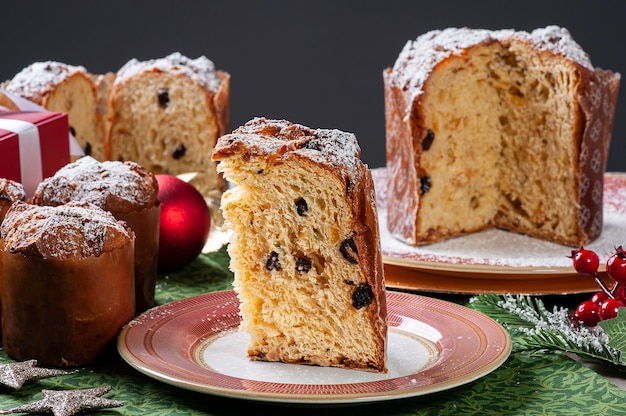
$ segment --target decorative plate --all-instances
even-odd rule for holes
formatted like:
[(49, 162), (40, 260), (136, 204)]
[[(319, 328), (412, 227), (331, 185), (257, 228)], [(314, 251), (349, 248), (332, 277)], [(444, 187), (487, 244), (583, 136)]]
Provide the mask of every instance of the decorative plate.
[[(405, 244), (393, 237), (387, 229), (387, 217), (386, 168), (372, 169), (376, 189), (383, 258), (385, 264), (393, 266), (387, 282), (390, 287), (399, 288), (461, 293), (477, 293), (496, 290), (502, 293), (547, 294), (560, 294), (596, 291), (598, 287), (594, 280), (576, 274), (569, 258), (572, 248), (501, 230), (494, 229), (455, 238), (442, 242), (416, 247)], [(597, 252), (601, 258), (607, 258), (614, 252), (615, 246), (626, 242), (626, 174), (606, 173), (604, 188), (604, 224), (601, 236), (585, 247)], [(418, 279), (412, 285), (409, 270), (417, 273)], [(394, 278), (394, 272), (403, 276)], [(497, 280), (497, 285), (494, 289), (493, 282)], [(462, 278), (472, 279), (463, 282)]]
[(423, 296), (387, 291), (389, 328), (388, 351), (388, 374), (334, 368), (252, 361), (246, 355), (247, 334), (239, 331), (239, 302), (234, 291), (219, 291), (172, 302), (146, 311), (123, 329), (118, 339), (118, 351), (125, 361), (140, 372), (170, 385), (199, 392), (247, 400), (301, 404), (329, 404), (375, 402), (423, 395), (453, 388), (476, 380), (499, 367), (510, 355), (511, 341), (507, 331), (490, 318), (474, 310), (449, 302)]

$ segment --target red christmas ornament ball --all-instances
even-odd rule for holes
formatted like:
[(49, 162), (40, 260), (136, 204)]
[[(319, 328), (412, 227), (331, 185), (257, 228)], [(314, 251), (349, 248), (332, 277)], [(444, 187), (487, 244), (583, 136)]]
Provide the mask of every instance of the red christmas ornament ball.
[(157, 174), (156, 178), (159, 185), (158, 197), (161, 205), (160, 220), (159, 249), (158, 268), (160, 272), (170, 272), (179, 270), (193, 261), (201, 252), (208, 238), (211, 224), (211, 218), (209, 209), (204, 198), (194, 186), (174, 176), (165, 174)]

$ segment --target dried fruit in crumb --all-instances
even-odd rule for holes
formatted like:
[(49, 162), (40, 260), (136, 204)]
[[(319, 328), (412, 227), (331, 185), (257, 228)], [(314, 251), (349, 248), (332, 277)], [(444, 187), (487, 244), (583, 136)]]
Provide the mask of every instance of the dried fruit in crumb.
[(362, 283), (358, 285), (358, 286), (354, 291), (352, 295), (352, 305), (357, 309), (365, 307), (371, 304), (373, 300), (374, 296), (372, 288), (369, 284)]
[(158, 102), (160, 107), (164, 109), (168, 107), (170, 101), (169, 94), (168, 90), (164, 88), (160, 88), (157, 93)]
[(305, 199), (303, 198), (299, 198), (295, 203), (297, 212), (299, 216), (303, 216), (308, 210), (308, 205)]
[(181, 158), (185, 155), (187, 149), (186, 148), (183, 144), (179, 144), (174, 150), (172, 154), (172, 157), (177, 160)]
[(348, 261), (353, 264), (357, 264), (358, 263), (356, 255), (358, 255), (357, 248), (352, 236), (350, 236), (341, 243), (340, 247), (340, 251), (344, 258)]
[(435, 136), (434, 132), (432, 130), (428, 129), (426, 135), (422, 141), (422, 149), (427, 152), (430, 148), (434, 140)]
[(281, 269), (281, 265), (279, 260), (279, 256), (277, 252), (273, 251), (272, 251), (266, 262), (266, 269), (271, 271), (272, 270), (279, 270)]
[(307, 258), (303, 257), (296, 259), (296, 270), (303, 273), (308, 272), (311, 270), (311, 260)]
[(431, 181), (429, 176), (425, 176), (421, 178), (420, 179), (420, 188), (421, 194), (422, 196), (426, 194), (427, 194), (431, 187)]

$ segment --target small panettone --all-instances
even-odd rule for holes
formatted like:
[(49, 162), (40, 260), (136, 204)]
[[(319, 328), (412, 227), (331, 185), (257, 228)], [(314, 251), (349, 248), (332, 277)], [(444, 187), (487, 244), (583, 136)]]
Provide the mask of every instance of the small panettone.
[(125, 221), (136, 234), (135, 251), (136, 304), (138, 313), (153, 306), (158, 262), (158, 247), (160, 216), (160, 205), (158, 199), (158, 183), (154, 175), (143, 167), (134, 162), (105, 161), (101, 163), (88, 155), (69, 164), (57, 171), (55, 175), (46, 179), (40, 183), (32, 199), (33, 204), (45, 206), (58, 206), (73, 201), (81, 201), (90, 203), (112, 213), (117, 219)]
[(337, 130), (314, 129), (282, 120), (255, 119), (219, 139), (213, 155), (225, 177), (236, 185), (224, 193), (222, 207), (226, 227), (233, 232), (228, 248), (231, 259), (230, 267), (234, 273), (234, 286), (241, 302), (242, 329), (251, 335), (247, 356), (255, 360), (330, 366), (386, 373), (387, 312), (377, 213), (371, 171), (360, 161), (360, 150), (355, 135)]
[(18, 360), (36, 359), (39, 365), (60, 367), (85, 365), (94, 362), (115, 339), (122, 327), (135, 316), (134, 272), (133, 268), (134, 234), (124, 222), (116, 220), (111, 214), (89, 203), (71, 203), (55, 207), (44, 207), (16, 201), (8, 211), (0, 228), (4, 246), (0, 251), (2, 269), (0, 299), (2, 318), (2, 346), (9, 356)]
[(587, 55), (564, 28), (549, 26), (532, 32), (459, 28), (431, 31), (406, 44), (393, 66), (384, 72), (388, 185), (388, 224), (391, 234), (408, 244), (416, 245), (436, 242), (456, 236), (496, 227), (567, 245), (579, 246), (598, 238), (603, 226), (602, 209), (603, 176), (607, 160), (620, 78), (619, 74), (593, 67)]
[(192, 172), (197, 174), (192, 183), (207, 197), (213, 192), (220, 196), (225, 188), (225, 182), (217, 172), (210, 156), (218, 138), (229, 130), (229, 73), (215, 69), (213, 62), (203, 56), (196, 59), (190, 59), (177, 52), (164, 58), (145, 61), (131, 60), (119, 70), (111, 89), (107, 118), (109, 123), (106, 139), (106, 154), (108, 160), (135, 161), (156, 174), (164, 173), (175, 175)]
[(96, 76), (90, 73), (82, 66), (76, 66), (54, 61), (36, 62), (26, 67), (11, 79), (3, 84), (4, 89), (10, 93), (29, 100), (50, 111), (67, 113), (71, 132), (85, 153), (99, 160), (104, 160), (104, 141), (105, 127), (102, 113), (98, 110), (99, 92), (95, 82)]

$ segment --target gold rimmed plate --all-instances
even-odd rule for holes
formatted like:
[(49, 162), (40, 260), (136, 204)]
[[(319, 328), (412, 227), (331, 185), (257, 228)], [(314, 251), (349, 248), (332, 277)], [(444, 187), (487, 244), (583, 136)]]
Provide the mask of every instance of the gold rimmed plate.
[[(589, 292), (598, 290), (598, 285), (591, 277), (578, 275), (573, 268), (570, 257), (573, 248), (501, 230), (494, 229), (455, 238), (438, 243), (415, 247), (402, 243), (391, 235), (387, 228), (386, 168), (372, 169), (376, 189), (383, 257), (387, 272), (387, 287), (437, 292), (464, 293), (480, 293), (490, 291), (501, 293), (536, 294), (564, 294)], [(597, 252), (601, 259), (606, 260), (614, 251), (616, 246), (626, 243), (626, 175), (617, 173), (606, 173), (604, 184), (604, 222), (601, 236), (585, 247)], [(604, 267), (600, 266), (603, 279), (608, 279), (604, 274)]]
[(134, 368), (152, 378), (180, 388), (227, 397), (258, 401), (297, 404), (331, 404), (362, 403), (398, 399), (429, 394), (449, 389), (475, 381), (499, 367), (510, 355), (511, 341), (507, 331), (490, 318), (476, 311), (454, 303), (408, 293), (387, 291), (389, 329), (388, 352), (388, 374), (382, 374), (335, 368), (252, 361), (246, 355), (247, 334), (239, 331), (239, 303), (234, 291), (220, 291), (184, 299), (153, 308), (139, 316), (123, 329), (118, 339), (118, 351), (125, 361)]

